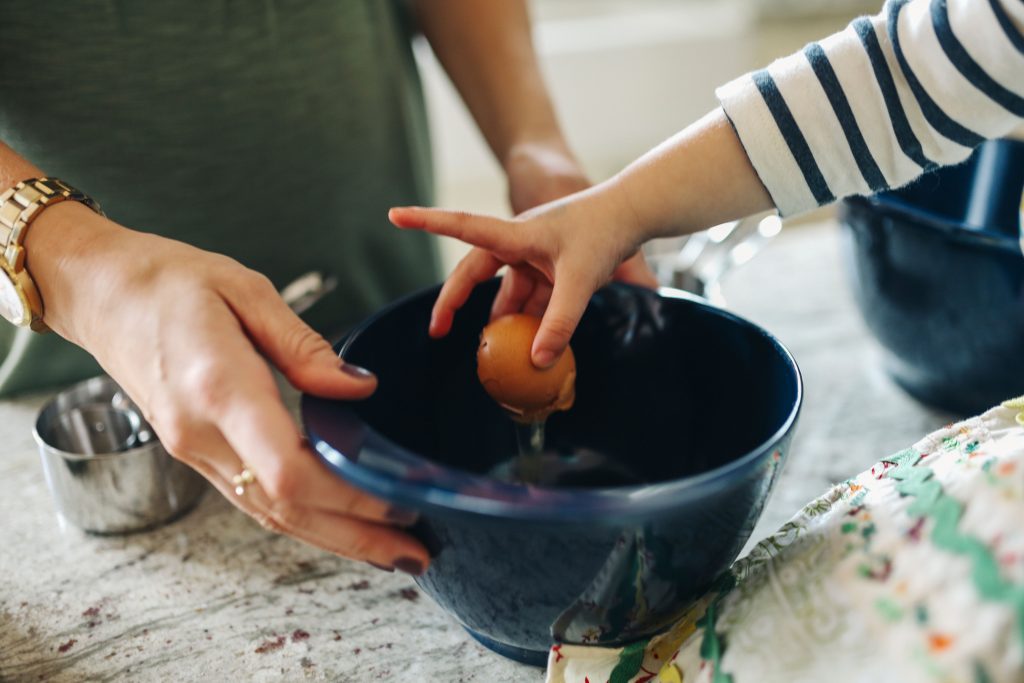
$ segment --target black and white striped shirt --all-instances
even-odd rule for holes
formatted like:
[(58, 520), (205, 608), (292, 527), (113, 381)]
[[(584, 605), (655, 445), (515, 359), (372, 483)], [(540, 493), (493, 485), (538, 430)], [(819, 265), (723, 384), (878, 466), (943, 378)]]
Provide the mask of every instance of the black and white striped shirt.
[(878, 16), (857, 18), (843, 31), (717, 89), (718, 96), (758, 174), (783, 216), (798, 213), (850, 194), (868, 194), (905, 184), (928, 169), (961, 161), (983, 140), (1006, 135), (1024, 122), (1024, 0), (889, 0)]

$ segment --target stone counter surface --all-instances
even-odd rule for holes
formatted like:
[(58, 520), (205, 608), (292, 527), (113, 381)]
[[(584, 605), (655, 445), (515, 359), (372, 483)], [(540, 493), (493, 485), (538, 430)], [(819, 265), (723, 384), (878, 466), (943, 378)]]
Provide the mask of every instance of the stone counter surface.
[[(508, 662), (477, 645), (456, 623), (421, 594), (410, 579), (337, 558), (260, 528), (211, 490), (190, 515), (160, 530), (123, 537), (93, 537), (61, 523), (54, 513), (30, 431), (44, 396), (0, 403), (0, 577), (0, 681), (165, 680), (283, 680), (487, 682), (543, 681), (543, 671)], [(879, 369), (877, 352), (856, 312), (841, 270), (838, 229), (831, 224), (789, 229), (725, 284), (729, 307), (774, 331), (793, 352), (804, 373), (807, 394), (791, 458), (751, 542), (767, 534), (832, 483), (847, 478), (951, 419), (948, 415), (922, 408), (893, 385)]]

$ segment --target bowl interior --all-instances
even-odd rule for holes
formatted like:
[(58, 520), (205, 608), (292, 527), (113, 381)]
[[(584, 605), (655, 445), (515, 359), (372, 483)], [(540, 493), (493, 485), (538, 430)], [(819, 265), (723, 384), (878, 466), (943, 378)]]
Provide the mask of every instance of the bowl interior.
[[(577, 360), (577, 400), (572, 410), (552, 416), (547, 424), (546, 449), (564, 455), (593, 451), (625, 467), (643, 483), (688, 477), (724, 465), (770, 441), (794, 416), (800, 393), (798, 373), (787, 351), (760, 328), (697, 300), (615, 284), (596, 293), (571, 343)], [(340, 351), (346, 359), (375, 371), (380, 379), (378, 392), (366, 401), (347, 404), (373, 431), (409, 451), (441, 465), (476, 474), (485, 474), (518, 453), (513, 422), (484, 392), (476, 376), (475, 351), (499, 282), (495, 280), (478, 287), (456, 319), (452, 332), (442, 340), (430, 340), (426, 330), (437, 289), (411, 296), (374, 317), (351, 334)], [(595, 487), (617, 484), (604, 478)]]

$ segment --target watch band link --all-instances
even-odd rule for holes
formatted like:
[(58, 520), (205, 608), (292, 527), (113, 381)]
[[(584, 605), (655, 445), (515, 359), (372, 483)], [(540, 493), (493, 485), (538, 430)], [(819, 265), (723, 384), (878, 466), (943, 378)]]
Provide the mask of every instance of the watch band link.
[(25, 251), (23, 245), (28, 226), (46, 207), (69, 200), (84, 204), (97, 213), (102, 214), (99, 204), (82, 192), (56, 178), (43, 177), (20, 182), (0, 195), (0, 253), (13, 283), (22, 290), (31, 310), (31, 327), (37, 331), (45, 331), (46, 327), (42, 321), (43, 305), (31, 276), (25, 268)]
[(9, 265), (17, 271), (23, 266), (24, 256), (20, 246), (24, 238), (25, 229), (43, 208), (67, 200), (77, 201), (85, 204), (98, 213), (102, 213), (98, 204), (85, 194), (56, 178), (40, 178), (20, 182), (0, 195), (0, 246)]

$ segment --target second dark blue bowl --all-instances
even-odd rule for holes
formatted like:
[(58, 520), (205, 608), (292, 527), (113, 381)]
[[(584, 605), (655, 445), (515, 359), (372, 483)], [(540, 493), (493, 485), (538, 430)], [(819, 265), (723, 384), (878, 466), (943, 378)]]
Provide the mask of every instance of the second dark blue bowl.
[(364, 491), (422, 514), (413, 531), (434, 557), (418, 585), (485, 645), (517, 660), (543, 665), (552, 642), (618, 645), (651, 635), (668, 625), (739, 553), (758, 519), (787, 452), (801, 401), (801, 378), (792, 357), (777, 340), (755, 325), (682, 293), (660, 293), (619, 285), (607, 287), (594, 297), (573, 340), (578, 370), (576, 406), (548, 420), (547, 446), (565, 454), (596, 451), (629, 468), (644, 484), (601, 488), (543, 488), (499, 481), (485, 474), (517, 452), (513, 426), (506, 414), (483, 392), (475, 373), (475, 351), (498, 284), (494, 281), (478, 288), (459, 314), (450, 336), (434, 341), (425, 334), (437, 288), (414, 295), (386, 309), (357, 328), (339, 350), (344, 359), (374, 370), (381, 381), (376, 395), (360, 403), (303, 397), (303, 416), (308, 436), (329, 468)]
[[(904, 189), (867, 198), (848, 199), (841, 207), (846, 259), (855, 298), (868, 327), (884, 349), (886, 369), (899, 385), (924, 402), (964, 416), (978, 413), (1008, 398), (1024, 393), (1024, 261), (1016, 234), (1020, 186), (1009, 170), (998, 178), (1014, 185), (1017, 200), (1010, 200), (996, 192), (980, 193), (977, 181), (983, 154), (977, 153), (966, 163), (929, 174)], [(970, 216), (985, 215), (990, 226), (972, 225)], [(997, 204), (989, 206), (977, 204), (988, 200)]]

